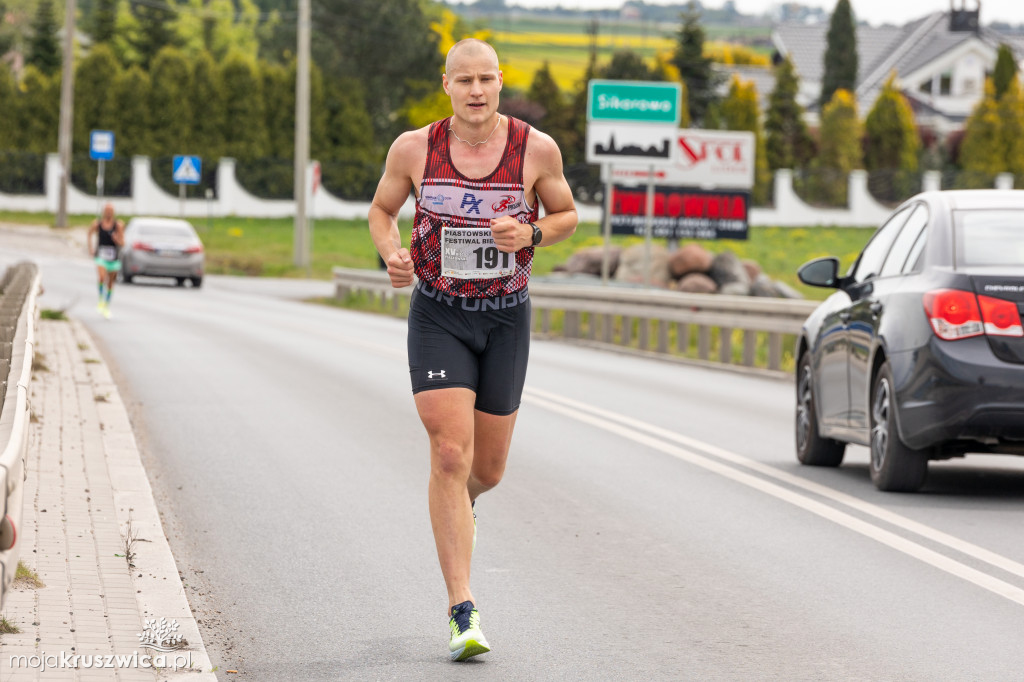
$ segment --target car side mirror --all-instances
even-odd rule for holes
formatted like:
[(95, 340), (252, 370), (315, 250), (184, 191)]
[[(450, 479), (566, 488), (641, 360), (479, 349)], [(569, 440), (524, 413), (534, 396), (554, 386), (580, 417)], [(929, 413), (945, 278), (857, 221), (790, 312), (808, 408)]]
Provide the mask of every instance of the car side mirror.
[(801, 282), (808, 285), (829, 288), (838, 288), (842, 285), (838, 274), (839, 268), (839, 260), (833, 257), (815, 259), (806, 263), (800, 267), (797, 274)]

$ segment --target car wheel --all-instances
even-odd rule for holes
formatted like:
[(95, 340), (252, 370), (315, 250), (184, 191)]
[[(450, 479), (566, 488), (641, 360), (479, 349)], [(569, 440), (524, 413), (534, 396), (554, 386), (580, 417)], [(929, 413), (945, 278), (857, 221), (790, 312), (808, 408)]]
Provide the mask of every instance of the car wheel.
[(870, 473), (873, 482), (880, 491), (913, 492), (920, 489), (926, 478), (928, 466), (928, 452), (907, 447), (898, 437), (894, 383), (889, 365), (886, 361), (879, 369), (873, 385), (871, 403)]
[(125, 284), (131, 284), (133, 280), (133, 276), (122, 272), (121, 279), (121, 281)]
[(177, 279), (176, 277), (176, 282), (177, 286), (182, 287), (185, 285), (186, 278), (178, 277)]
[(810, 353), (805, 353), (801, 358), (798, 371), (796, 410), (796, 443), (798, 460), (804, 465), (835, 467), (840, 465), (844, 457), (846, 443), (822, 437), (819, 432), (813, 392), (812, 371)]
[(201, 287), (203, 277), (192, 277), (191, 280), (192, 287), (197, 288)]

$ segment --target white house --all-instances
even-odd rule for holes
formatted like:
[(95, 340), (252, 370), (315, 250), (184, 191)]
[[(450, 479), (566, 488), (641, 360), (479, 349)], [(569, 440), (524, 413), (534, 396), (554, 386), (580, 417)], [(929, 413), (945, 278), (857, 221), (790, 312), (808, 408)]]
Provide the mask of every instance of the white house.
[[(1013, 50), (1019, 64), (1024, 56), (1024, 37), (1003, 34), (980, 26), (980, 4), (974, 9), (952, 8), (947, 12), (936, 12), (900, 27), (890, 26), (873, 27), (864, 25), (857, 26), (858, 70), (856, 96), (862, 115), (869, 112), (889, 75), (895, 72), (899, 86), (912, 105), (919, 125), (930, 128), (941, 136), (961, 128), (983, 93), (985, 79), (994, 69), (999, 44), (1005, 43)], [(824, 54), (826, 49), (828, 24), (780, 24), (773, 31), (772, 39), (779, 56), (790, 56), (801, 82), (798, 100), (815, 117), (824, 74)]]

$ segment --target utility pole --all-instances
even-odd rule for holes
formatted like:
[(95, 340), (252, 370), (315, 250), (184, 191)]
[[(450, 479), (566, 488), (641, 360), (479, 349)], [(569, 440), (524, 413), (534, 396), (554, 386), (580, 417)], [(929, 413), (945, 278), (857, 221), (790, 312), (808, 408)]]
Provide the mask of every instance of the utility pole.
[(309, 268), (311, 264), (307, 212), (307, 168), (309, 164), (310, 132), (309, 118), (310, 114), (310, 74), (311, 0), (299, 0), (296, 89), (294, 195), (296, 209), (294, 227), (294, 266)]
[(73, 120), (73, 84), (74, 70), (73, 66), (76, 0), (66, 0), (65, 5), (64, 39), (63, 44), (61, 90), (59, 120), (59, 142), (58, 147), (61, 169), (58, 191), (58, 205), (55, 226), (62, 228), (68, 225), (67, 208), (68, 186), (70, 181)]

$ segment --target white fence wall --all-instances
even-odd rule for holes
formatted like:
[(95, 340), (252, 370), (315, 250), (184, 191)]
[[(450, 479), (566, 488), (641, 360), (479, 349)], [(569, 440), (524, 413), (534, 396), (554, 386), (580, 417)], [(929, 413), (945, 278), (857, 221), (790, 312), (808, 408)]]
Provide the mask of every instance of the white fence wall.
[[(111, 202), (120, 215), (152, 215), (183, 216), (196, 218), (232, 216), (249, 217), (289, 217), (295, 214), (294, 200), (268, 200), (254, 197), (239, 184), (235, 175), (235, 159), (224, 158), (218, 163), (217, 178), (218, 196), (212, 199), (190, 198), (183, 201), (160, 188), (152, 178), (150, 158), (136, 155), (132, 160), (131, 197), (104, 197), (103, 202)], [(45, 195), (15, 195), (0, 193), (0, 210), (57, 213), (61, 171), (59, 154), (48, 154), (45, 172)], [(353, 202), (334, 197), (322, 187), (306, 200), (312, 218), (365, 218), (369, 207), (368, 202)], [(98, 213), (101, 203), (96, 196), (85, 193), (69, 184), (68, 193), (68, 212), (72, 214)], [(403, 207), (402, 214), (412, 217), (415, 205), (410, 201)], [(307, 186), (312, 187), (312, 162), (307, 170)]]
[[(152, 179), (150, 158), (141, 156), (132, 158), (131, 197), (107, 198), (121, 215), (163, 215), (199, 218), (231, 216), (250, 217), (289, 217), (294, 215), (295, 202), (291, 200), (268, 200), (255, 197), (245, 190), (236, 180), (234, 159), (224, 158), (219, 161), (217, 169), (218, 196), (214, 199), (187, 199), (182, 201), (161, 189)], [(750, 224), (756, 226), (810, 227), (817, 226), (849, 226), (878, 227), (892, 210), (877, 202), (868, 191), (866, 170), (851, 171), (849, 178), (848, 208), (819, 208), (808, 205), (794, 191), (792, 170), (777, 170), (775, 175), (773, 208), (751, 208)], [(0, 210), (56, 213), (61, 168), (58, 154), (49, 154), (45, 174), (45, 195), (13, 195), (0, 193)], [(369, 206), (367, 202), (347, 201), (333, 196), (322, 187), (307, 199), (311, 218), (365, 219)], [(96, 197), (69, 185), (68, 209), (71, 214), (98, 213), (100, 203)], [(599, 205), (577, 204), (582, 222), (601, 222), (602, 209)], [(941, 189), (941, 174), (935, 170), (924, 173), (923, 191)], [(996, 178), (996, 188), (1013, 188), (1013, 175), (1003, 174)], [(402, 209), (402, 216), (411, 217), (415, 207), (411, 198)], [(307, 170), (307, 186), (312, 187), (312, 162)]]

